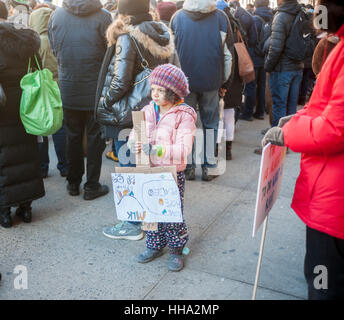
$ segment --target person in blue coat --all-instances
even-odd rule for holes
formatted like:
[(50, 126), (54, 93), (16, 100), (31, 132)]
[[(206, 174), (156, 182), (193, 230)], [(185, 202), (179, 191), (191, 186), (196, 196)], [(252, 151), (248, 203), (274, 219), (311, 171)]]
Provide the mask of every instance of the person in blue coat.
[[(210, 0), (185, 0), (182, 10), (177, 11), (171, 20), (170, 26), (175, 36), (175, 42), (177, 51), (180, 61), (181, 67), (189, 80), (190, 94), (185, 98), (185, 102), (189, 105), (195, 108), (198, 106), (203, 127), (203, 133), (205, 138), (207, 130), (212, 130), (213, 134), (214, 142), (212, 143), (204, 139), (204, 147), (202, 163), (202, 180), (207, 181), (214, 179), (217, 175), (209, 174), (208, 169), (216, 167), (215, 156), (215, 150), (219, 119), (219, 90), (223, 83), (227, 81), (225, 78), (226, 60), (225, 45), (230, 28), (229, 20), (224, 12), (216, 8), (216, 1)], [(195, 148), (193, 148), (193, 156), (188, 163), (185, 173), (187, 180), (194, 180), (196, 163), (195, 160)], [(232, 56), (230, 56), (230, 64), (232, 60)]]

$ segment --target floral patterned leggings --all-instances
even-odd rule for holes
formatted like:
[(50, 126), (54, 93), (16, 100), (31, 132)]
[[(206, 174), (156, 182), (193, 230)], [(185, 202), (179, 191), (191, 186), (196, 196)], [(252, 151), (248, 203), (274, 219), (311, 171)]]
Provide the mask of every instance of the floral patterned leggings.
[[(170, 250), (170, 253), (181, 254), (184, 247), (188, 240), (188, 236), (187, 227), (184, 221), (183, 223), (158, 223), (158, 231), (146, 231), (146, 245), (148, 249), (158, 250), (163, 249), (167, 244)], [(180, 196), (181, 202), (181, 209), (183, 215), (184, 205), (185, 177), (185, 175), (183, 171), (177, 173), (177, 185), (179, 189)]]

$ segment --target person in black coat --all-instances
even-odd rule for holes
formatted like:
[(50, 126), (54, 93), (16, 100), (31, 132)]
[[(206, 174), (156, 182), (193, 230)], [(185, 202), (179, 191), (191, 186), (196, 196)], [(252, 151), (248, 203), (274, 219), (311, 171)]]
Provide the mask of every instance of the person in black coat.
[[(130, 152), (126, 145), (130, 130), (123, 130), (115, 124), (111, 110), (112, 105), (128, 93), (132, 89), (132, 85), (137, 75), (143, 70), (142, 61), (134, 42), (131, 37), (134, 39), (143, 57), (146, 61), (150, 69), (154, 69), (158, 65), (172, 62), (175, 50), (172, 34), (166, 26), (161, 22), (152, 21), (152, 17), (149, 13), (149, 0), (120, 0), (118, 3), (118, 17), (110, 26), (107, 31), (108, 49), (106, 53), (99, 77), (96, 99), (96, 119), (102, 126), (102, 130), (105, 137), (114, 139), (116, 151), (119, 159), (120, 166), (133, 166), (129, 163), (130, 157)], [(124, 222), (117, 225), (104, 228), (103, 234), (114, 239), (140, 240), (144, 235), (141, 229), (141, 223)]]
[(234, 17), (229, 6), (221, 6), (221, 4), (218, 0), (217, 4), (217, 8), (223, 10), (226, 14), (230, 22), (232, 31), (228, 38), (229, 43), (227, 45), (232, 55), (232, 69), (230, 78), (223, 84), (221, 89), (225, 89), (224, 102), (224, 126), (226, 130), (226, 160), (232, 160), (232, 143), (234, 139), (235, 123), (238, 114), (239, 114), (242, 102), (242, 97), (245, 86), (245, 84), (239, 75), (238, 55), (234, 47), (234, 43), (238, 42), (237, 30), (243, 33), (242, 27), (239, 20)]
[(99, 126), (94, 120), (94, 106), (98, 76), (106, 49), (105, 31), (112, 21), (111, 14), (105, 10), (99, 0), (64, 0), (61, 8), (56, 9), (49, 20), (48, 33), (51, 48), (58, 61), (58, 75), (64, 111), (64, 120), (67, 138), (68, 182), (67, 189), (70, 195), (75, 196), (80, 194), (79, 187), (84, 173), (83, 140), (84, 133), (86, 129), (87, 141), (87, 180), (84, 186), (84, 200), (91, 200), (108, 193), (108, 187), (99, 183), (102, 160), (102, 154), (105, 148), (105, 142), (101, 135)]
[[(232, 6), (236, 8), (235, 14), (235, 18), (239, 20), (242, 26), (245, 31), (247, 40), (247, 49), (252, 59), (253, 57), (254, 48), (258, 40), (258, 36), (255, 23), (253, 17), (250, 13), (240, 6), (240, 2), (237, 0), (231, 0), (230, 3)], [(253, 121), (252, 111), (256, 103), (256, 85), (255, 81), (251, 81), (253, 82), (246, 83), (245, 90), (245, 100), (244, 109), (241, 115), (240, 114), (240, 119), (249, 121)]]
[[(255, 112), (251, 108), (251, 112), (254, 118), (264, 120), (264, 114), (266, 106), (265, 96), (266, 86), (266, 73), (264, 69), (264, 62), (265, 56), (256, 50), (254, 50), (252, 57), (255, 69), (255, 91), (256, 95)], [(272, 10), (268, 7), (269, 3), (269, 0), (255, 0), (255, 6), (256, 8), (253, 16), (256, 26), (258, 37), (257, 46), (259, 42), (262, 29), (268, 22), (270, 26), (273, 18)]]
[(288, 57), (285, 51), (285, 45), (293, 23), (296, 17), (302, 9), (296, 0), (281, 0), (272, 23), (272, 31), (268, 54), (266, 58), (264, 67), (266, 72), (270, 73), (269, 83), (273, 102), (272, 109), (273, 117), (272, 126), (277, 126), (280, 118), (288, 115), (295, 114), (298, 100), (299, 92), (303, 74), (303, 69), (304, 65), (302, 61), (294, 60)]
[(40, 45), (40, 38), (38, 34), (31, 29), (21, 28), (16, 28), (13, 24), (6, 22), (0, 22), (0, 82), (3, 88), (7, 98), (6, 105), (0, 109), (0, 224), (4, 227), (12, 227), (11, 211), (11, 207), (17, 207), (16, 214), (20, 216), (24, 222), (31, 222), (32, 216), (32, 210), (31, 205), (33, 201), (44, 196), (45, 192), (40, 167), (40, 161), (38, 149), (37, 136), (27, 134), (20, 119), (20, 103), (22, 92), (20, 85), (21, 78), (26, 75), (28, 67), (29, 60), (34, 61), (33, 55), (39, 57), (38, 52)]

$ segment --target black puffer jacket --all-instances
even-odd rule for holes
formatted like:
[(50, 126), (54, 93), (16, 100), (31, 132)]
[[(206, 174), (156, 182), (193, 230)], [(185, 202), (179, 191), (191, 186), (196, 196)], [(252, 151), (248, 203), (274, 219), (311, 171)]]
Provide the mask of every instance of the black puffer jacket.
[(37, 141), (37, 137), (27, 134), (20, 119), (19, 111), (22, 92), (20, 85), (21, 78), (27, 73), (29, 58), (34, 62), (33, 55), (38, 55), (38, 51), (40, 46), (40, 38), (38, 34), (30, 29), (17, 29), (11, 23), (1, 22), (0, 27), (0, 81), (6, 94), (7, 100), (6, 105), (0, 109), (0, 208), (15, 206), (43, 197), (45, 193), (44, 188), (43, 181), (41, 177), (40, 164)]
[(118, 19), (109, 27), (108, 36), (109, 47), (105, 55), (98, 81), (96, 100), (96, 118), (98, 122), (106, 127), (112, 126), (115, 130), (106, 129), (105, 135), (109, 137), (116, 138), (116, 130), (111, 112), (111, 106), (131, 90), (133, 82), (137, 75), (143, 70), (142, 61), (130, 36), (136, 39), (140, 51), (144, 58), (148, 63), (149, 68), (153, 69), (158, 65), (170, 62), (174, 52), (174, 42), (170, 31), (163, 23), (150, 21), (144, 21), (137, 25), (128, 25)]
[(107, 28), (112, 22), (111, 14), (103, 9), (100, 0), (64, 0), (62, 8), (57, 8), (52, 15), (49, 21), (48, 32), (51, 48), (58, 61), (58, 68), (59, 82), (62, 100), (64, 108), (76, 110), (93, 110), (98, 76), (106, 49), (106, 42), (105, 33)]
[(301, 7), (297, 2), (297, 0), (289, 0), (277, 8), (277, 12), (274, 17), (272, 24), (272, 32), (269, 50), (265, 63), (265, 70), (268, 72), (273, 72), (294, 71), (299, 70), (303, 68), (303, 63), (298, 61), (293, 60), (287, 57), (284, 52), (285, 44), (295, 18), (300, 11)]

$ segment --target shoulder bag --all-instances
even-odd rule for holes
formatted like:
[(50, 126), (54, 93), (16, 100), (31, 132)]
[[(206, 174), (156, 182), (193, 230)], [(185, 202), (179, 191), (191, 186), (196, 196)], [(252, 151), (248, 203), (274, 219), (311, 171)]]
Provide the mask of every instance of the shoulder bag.
[(237, 30), (237, 34), (238, 40), (239, 41), (234, 44), (238, 57), (238, 63), (239, 75), (241, 79), (247, 83), (251, 82), (251, 81), (255, 80), (255, 72), (254, 65), (247, 49), (241, 34), (239, 30)]

